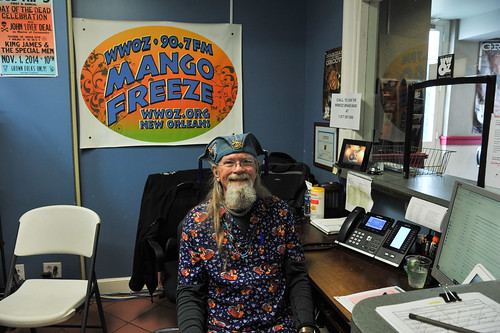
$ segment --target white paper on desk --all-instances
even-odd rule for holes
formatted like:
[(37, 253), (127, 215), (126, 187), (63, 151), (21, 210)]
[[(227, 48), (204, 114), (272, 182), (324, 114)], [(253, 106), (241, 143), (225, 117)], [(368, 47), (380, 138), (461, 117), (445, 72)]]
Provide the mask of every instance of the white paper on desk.
[(406, 292), (398, 286), (393, 286), (391, 287), (387, 287), (358, 293), (344, 296), (335, 296), (334, 298), (351, 313), (355, 305), (362, 300), (372, 297), (376, 296), (380, 296), (386, 294), (393, 294), (397, 293)]
[(405, 219), (411, 221), (439, 232), (442, 232), (442, 224), (445, 216), (447, 212), (447, 208), (415, 197), (412, 197), (410, 200), (407, 210), (406, 209)]
[(376, 312), (380, 314), (385, 320), (399, 332), (447, 332), (447, 330), (438, 328), (432, 325), (415, 320), (409, 319), (409, 312), (418, 315), (457, 326), (480, 332), (497, 332), (500, 325), (500, 304), (478, 292), (471, 292), (469, 293), (458, 294), (463, 301), (446, 303), (442, 297), (435, 297), (411, 302), (382, 306), (376, 308)]
[(312, 219), (310, 220), (310, 224), (311, 224), (323, 232), (327, 234), (335, 234), (339, 232), (343, 223), (344, 223), (346, 217), (342, 217), (340, 218), (316, 219)]
[(347, 178), (346, 195), (346, 199), (345, 210), (351, 211), (358, 206), (363, 207), (365, 211), (370, 212), (373, 206), (373, 201), (371, 197), (371, 185), (372, 181), (370, 177), (362, 174), (352, 172), (348, 172)]

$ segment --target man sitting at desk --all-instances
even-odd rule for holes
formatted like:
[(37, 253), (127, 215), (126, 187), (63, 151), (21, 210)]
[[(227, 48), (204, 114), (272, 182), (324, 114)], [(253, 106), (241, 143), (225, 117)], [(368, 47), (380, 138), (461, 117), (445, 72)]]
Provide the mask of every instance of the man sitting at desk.
[(293, 215), (286, 203), (273, 196), (260, 184), (258, 156), (266, 153), (252, 133), (216, 138), (210, 142), (201, 158), (210, 161), (214, 177), (213, 187), (206, 201), (189, 212), (184, 222), (180, 248), (179, 283), (177, 290), (177, 309), (180, 332), (296, 332), (315, 332), (314, 309), (302, 245), (298, 239)]

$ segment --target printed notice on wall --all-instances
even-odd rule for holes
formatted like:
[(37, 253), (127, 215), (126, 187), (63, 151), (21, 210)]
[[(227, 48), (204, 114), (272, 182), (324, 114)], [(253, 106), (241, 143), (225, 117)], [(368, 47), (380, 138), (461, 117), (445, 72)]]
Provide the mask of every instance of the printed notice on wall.
[(491, 187), (500, 188), (500, 115), (492, 114), (491, 119), (490, 128), (487, 151), (487, 157), (485, 175), (485, 185)]
[(330, 123), (330, 127), (342, 128), (346, 129), (359, 130), (360, 128), (360, 116), (361, 98), (361, 94), (357, 93), (353, 94), (332, 94), (331, 112)]
[(57, 67), (55, 45), (53, 9), (53, 0), (0, 0), (0, 76), (53, 77), (57, 76)]

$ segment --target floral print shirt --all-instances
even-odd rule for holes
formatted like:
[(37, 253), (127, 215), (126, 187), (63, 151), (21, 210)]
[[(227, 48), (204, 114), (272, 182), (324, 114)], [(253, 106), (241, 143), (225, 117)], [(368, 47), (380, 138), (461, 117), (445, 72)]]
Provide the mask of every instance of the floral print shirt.
[(206, 283), (208, 288), (206, 307), (208, 332), (243, 332), (247, 331), (262, 332), (295, 332), (287, 294), (284, 267), (285, 259), (304, 261), (304, 253), (297, 234), (294, 217), (287, 204), (275, 197), (270, 199), (256, 199), (250, 215), (250, 224), (246, 235), (237, 227), (231, 214), (222, 209), (221, 223), (224, 227), (223, 249), (222, 254), (218, 252), (212, 220), (207, 215), (207, 202), (196, 207), (188, 214), (184, 222), (180, 250), (179, 273), (179, 285), (197, 285)]

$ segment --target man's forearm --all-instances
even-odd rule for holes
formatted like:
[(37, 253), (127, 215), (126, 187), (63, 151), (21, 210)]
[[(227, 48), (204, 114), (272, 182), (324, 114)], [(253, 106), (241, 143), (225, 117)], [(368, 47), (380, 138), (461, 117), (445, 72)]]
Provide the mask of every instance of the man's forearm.
[(180, 285), (177, 289), (177, 297), (176, 301), (177, 305), (177, 315), (179, 330), (179, 332), (186, 333), (191, 333), (206, 332), (205, 324), (206, 326), (205, 300), (204, 285)]
[(299, 329), (306, 326), (315, 328), (314, 305), (307, 270), (304, 262), (295, 261), (287, 259), (285, 266), (287, 282), (287, 286), (290, 292), (290, 301), (296, 327)]

